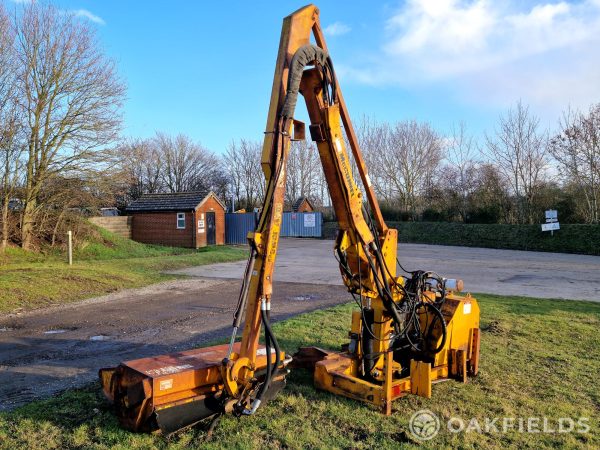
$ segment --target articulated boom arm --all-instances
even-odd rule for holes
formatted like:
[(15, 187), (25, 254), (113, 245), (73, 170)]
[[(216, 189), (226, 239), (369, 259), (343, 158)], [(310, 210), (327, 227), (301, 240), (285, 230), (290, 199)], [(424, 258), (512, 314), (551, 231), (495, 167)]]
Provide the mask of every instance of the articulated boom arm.
[[(233, 381), (251, 378), (259, 340), (261, 321), (266, 325), (261, 308), (270, 311), (274, 268), (282, 218), (286, 176), (286, 166), (291, 140), (304, 139), (304, 124), (292, 119), (299, 91), (304, 97), (311, 122), (310, 129), (311, 137), (316, 142), (341, 232), (336, 243), (336, 251), (341, 259), (342, 277), (350, 290), (368, 298), (378, 298), (374, 270), (379, 272), (379, 276), (388, 286), (395, 282), (396, 260), (396, 230), (388, 229), (383, 219), (331, 61), (328, 55), (316, 7), (311, 5), (299, 10), (284, 19), (262, 154), (262, 167), (267, 181), (265, 199), (256, 231), (249, 235), (251, 253), (243, 284), (230, 347), (231, 349), (241, 320), (242, 310), (246, 310), (246, 320), (239, 354), (230, 359), (224, 375), (229, 381), (231, 395), (235, 396), (243, 389)], [(365, 200), (352, 175), (351, 161), (346, 148), (342, 124), (367, 197), (367, 202), (374, 217), (374, 223), (368, 223), (363, 204)], [(384, 258), (389, 268), (385, 271), (372, 249), (380, 249), (379, 256)], [(310, 43), (311, 31), (317, 45)]]
[[(361, 310), (354, 313), (347, 352), (325, 356), (314, 362), (316, 387), (371, 403), (390, 413), (392, 400), (407, 391), (429, 396), (432, 380), (467, 373), (466, 365), (468, 360), (470, 373), (476, 373), (478, 357), (478, 308), (474, 299), (455, 296), (452, 292), (460, 290), (460, 281), (443, 279), (433, 272), (417, 271), (408, 273), (409, 277), (397, 276), (397, 231), (386, 226), (369, 177), (320, 26), (317, 7), (311, 5), (301, 9), (284, 19), (262, 154), (262, 166), (267, 182), (267, 193), (256, 232), (249, 234), (251, 253), (241, 293), (230, 346), (230, 356), (225, 362), (223, 373), (229, 395), (240, 400), (239, 404), (253, 404), (242, 413), (253, 414), (270, 387), (271, 379), (280, 373), (282, 355), (269, 325), (273, 275), (282, 217), (287, 161), (291, 141), (305, 138), (305, 125), (293, 119), (298, 93), (303, 95), (309, 115), (311, 139), (316, 142), (340, 230), (334, 246), (344, 282)], [(255, 396), (250, 387), (257, 353), (261, 323), (265, 326), (267, 366), (265, 378)], [(450, 340), (447, 335), (460, 306), (469, 311), (476, 310)], [(231, 353), (243, 310), (247, 313), (239, 354)], [(351, 160), (346, 148), (347, 139), (366, 197), (353, 179)], [(275, 362), (271, 362), (271, 344), (275, 349)], [(250, 392), (245, 400), (240, 392)], [(311, 31), (316, 45), (310, 43)]]
[[(268, 307), (271, 298), (274, 267), (280, 232), (285, 190), (286, 166), (291, 140), (303, 138), (304, 125), (294, 120), (292, 114), (299, 88), (305, 99), (311, 122), (310, 128), (313, 139), (317, 144), (335, 210), (342, 232), (337, 247), (350, 255), (351, 266), (357, 271), (360, 263), (364, 274), (368, 274), (368, 264), (362, 246), (383, 240), (395, 240), (395, 230), (389, 230), (384, 221), (362, 157), (343, 97), (329, 58), (319, 20), (319, 10), (311, 5), (299, 10), (284, 19), (262, 154), (262, 167), (267, 181), (265, 198), (257, 230), (249, 236), (252, 253), (249, 274), (247, 315), (240, 355), (252, 359), (256, 352), (260, 330), (260, 305), (264, 300)], [(374, 236), (374, 230), (364, 219), (362, 193), (353, 179), (350, 159), (345, 147), (341, 123), (343, 123), (347, 138), (363, 184), (366, 190), (368, 203), (374, 215), (378, 235)], [(305, 64), (311, 64), (320, 59), (329, 69), (325, 71), (318, 67), (304, 71)], [(333, 89), (327, 102), (322, 89), (324, 82)], [(395, 272), (395, 245), (389, 242), (394, 262), (391, 268)], [(297, 80), (289, 94), (290, 75)], [(310, 45), (311, 30), (318, 46)]]

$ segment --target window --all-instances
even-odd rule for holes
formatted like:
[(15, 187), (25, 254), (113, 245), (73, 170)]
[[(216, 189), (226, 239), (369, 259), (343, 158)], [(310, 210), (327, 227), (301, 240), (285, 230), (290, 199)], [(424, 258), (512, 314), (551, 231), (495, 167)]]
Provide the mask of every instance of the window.
[(185, 213), (177, 213), (177, 229), (185, 229)]

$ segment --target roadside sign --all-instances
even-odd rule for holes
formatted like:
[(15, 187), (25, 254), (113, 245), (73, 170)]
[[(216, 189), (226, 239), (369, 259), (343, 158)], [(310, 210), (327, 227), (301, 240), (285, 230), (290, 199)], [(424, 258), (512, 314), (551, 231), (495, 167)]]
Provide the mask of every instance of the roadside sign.
[(560, 229), (558, 221), (558, 215), (557, 210), (546, 210), (545, 212), (546, 224), (541, 225), (543, 231), (550, 231), (552, 236), (554, 231)]
[(557, 222), (558, 220), (557, 210), (546, 210), (545, 213), (546, 222)]
[(559, 230), (560, 228), (560, 226), (558, 222), (553, 222), (549, 223), (543, 224), (540, 226), (542, 227), (542, 231), (552, 231)]

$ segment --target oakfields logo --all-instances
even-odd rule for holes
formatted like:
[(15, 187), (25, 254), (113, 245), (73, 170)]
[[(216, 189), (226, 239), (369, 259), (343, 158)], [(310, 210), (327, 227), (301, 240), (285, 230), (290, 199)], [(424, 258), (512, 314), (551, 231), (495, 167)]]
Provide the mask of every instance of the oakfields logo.
[(440, 429), (440, 420), (434, 413), (428, 410), (421, 410), (414, 413), (409, 422), (409, 427), (410, 431), (414, 437), (420, 440), (429, 440), (435, 437), (438, 433)]
[[(586, 433), (590, 432), (589, 418), (585, 417), (574, 419), (569, 417), (554, 419), (543, 417), (499, 417), (478, 419), (474, 418), (467, 419), (459, 417), (452, 417), (443, 424), (450, 433), (484, 433), (488, 434), (513, 432), (522, 433), (543, 433), (547, 434), (562, 433)], [(409, 430), (413, 437), (422, 441), (433, 439), (439, 432), (442, 426), (439, 417), (429, 410), (420, 410), (413, 414), (409, 423)]]

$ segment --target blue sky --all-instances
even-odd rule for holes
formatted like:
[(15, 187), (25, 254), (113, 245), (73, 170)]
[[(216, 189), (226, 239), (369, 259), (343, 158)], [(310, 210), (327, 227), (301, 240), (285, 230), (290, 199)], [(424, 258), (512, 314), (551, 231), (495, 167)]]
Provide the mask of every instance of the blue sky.
[[(465, 121), (472, 132), (479, 135), (492, 130), (498, 115), (520, 99), (542, 118), (542, 125), (554, 128), (562, 111), (568, 107), (583, 108), (600, 101), (600, 0), (572, 2), (541, 1), (443, 0), (412, 0), (401, 2), (362, 2), (318, 1), (330, 51), (346, 100), (356, 122), (363, 114), (386, 122), (413, 118), (428, 122), (444, 133), (460, 120)], [(54, 2), (63, 9), (74, 11), (96, 28), (107, 54), (118, 62), (119, 72), (129, 86), (126, 106), (124, 136), (147, 137), (158, 131), (187, 134), (219, 154), (233, 138), (262, 139), (265, 123), (282, 18), (305, 3), (289, 1), (191, 1), (61, 0)], [(16, 0), (1, 0), (9, 5)]]

